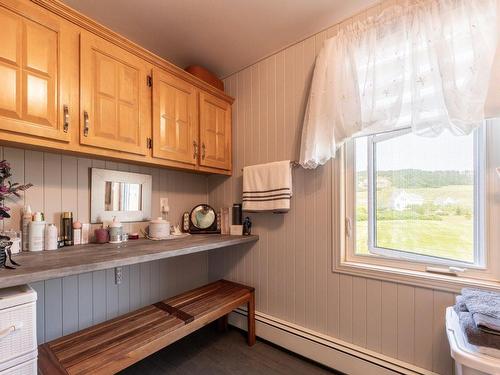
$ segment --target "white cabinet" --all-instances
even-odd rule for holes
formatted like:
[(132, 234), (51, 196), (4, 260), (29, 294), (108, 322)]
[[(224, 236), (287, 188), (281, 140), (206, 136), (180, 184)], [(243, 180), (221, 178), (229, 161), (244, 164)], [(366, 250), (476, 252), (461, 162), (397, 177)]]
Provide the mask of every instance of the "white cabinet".
[(0, 374), (23, 375), (32, 374), (36, 374), (37, 345), (36, 336), (36, 292), (27, 285), (23, 285), (9, 288), (0, 289)]

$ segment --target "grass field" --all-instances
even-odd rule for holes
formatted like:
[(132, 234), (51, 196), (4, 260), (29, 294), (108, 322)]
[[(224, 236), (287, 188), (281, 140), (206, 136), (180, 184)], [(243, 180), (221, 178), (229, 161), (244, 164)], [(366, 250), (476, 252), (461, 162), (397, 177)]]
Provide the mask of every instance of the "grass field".
[[(423, 204), (410, 207), (402, 212), (392, 210), (391, 205), (391, 198), (400, 190), (390, 187), (382, 189), (377, 192), (377, 206), (379, 210), (377, 214), (377, 246), (381, 247), (397, 249), (428, 255), (463, 261), (473, 261), (474, 247), (473, 210), (473, 185), (452, 185), (435, 188), (404, 189), (406, 193), (417, 195), (423, 199)], [(361, 254), (367, 254), (367, 221), (365, 215), (358, 214), (356, 225), (356, 253)], [(357, 191), (357, 202), (358, 212), (365, 212), (367, 205), (367, 191)], [(452, 205), (443, 206), (437, 205), (435, 201), (451, 197), (456, 202)]]

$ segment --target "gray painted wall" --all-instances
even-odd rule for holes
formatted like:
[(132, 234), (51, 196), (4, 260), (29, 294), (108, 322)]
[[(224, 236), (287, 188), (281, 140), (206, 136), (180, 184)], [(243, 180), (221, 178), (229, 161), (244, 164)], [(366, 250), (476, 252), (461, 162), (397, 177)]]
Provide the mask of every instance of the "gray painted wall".
[[(114, 269), (49, 280), (31, 284), (38, 294), (37, 315), (38, 343), (47, 341), (117, 316), (183, 291), (206, 283), (208, 273), (207, 252), (123, 267), (123, 282), (119, 285), (114, 284)], [(30, 204), (33, 211), (45, 211), (47, 220), (59, 226), (60, 211), (74, 211), (74, 217), (84, 222), (89, 222), (90, 210), (89, 167), (95, 167), (151, 174), (153, 178), (153, 217), (159, 216), (159, 197), (169, 197), (171, 223), (178, 223), (183, 212), (202, 202), (207, 202), (207, 180), (206, 176), (121, 163), (68, 156), (55, 153), (47, 153), (16, 148), (0, 147), (0, 160), (4, 158), (10, 162), (14, 171), (13, 180), (22, 183), (32, 182), (35, 186), (27, 191), (22, 199), (10, 202), (12, 218), (0, 224), (0, 228), (19, 230), (23, 204)], [(146, 223), (125, 223), (126, 231), (138, 231)]]

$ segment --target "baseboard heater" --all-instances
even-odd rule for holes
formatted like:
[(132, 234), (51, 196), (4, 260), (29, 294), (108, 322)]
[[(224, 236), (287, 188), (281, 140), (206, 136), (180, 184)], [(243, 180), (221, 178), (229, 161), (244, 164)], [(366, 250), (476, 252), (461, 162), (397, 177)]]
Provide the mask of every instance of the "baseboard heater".
[[(331, 337), (282, 320), (266, 314), (256, 311), (256, 328), (257, 336), (263, 339), (323, 365), (347, 374), (372, 375), (407, 374), (437, 375), (435, 373), (407, 363)], [(246, 313), (244, 309), (238, 308), (232, 312), (229, 318), (229, 324), (246, 331)]]

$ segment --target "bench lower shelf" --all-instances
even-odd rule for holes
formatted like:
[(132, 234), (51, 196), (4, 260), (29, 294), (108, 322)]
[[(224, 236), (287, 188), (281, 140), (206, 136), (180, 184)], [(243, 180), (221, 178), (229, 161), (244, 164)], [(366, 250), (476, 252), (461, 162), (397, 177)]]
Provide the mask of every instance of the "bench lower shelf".
[(254, 315), (255, 305), (254, 288), (224, 280), (220, 280), (119, 317), (46, 343), (39, 346), (39, 373), (46, 375), (61, 374), (113, 374), (125, 368), (206, 325), (218, 319), (222, 328), (227, 320), (227, 315), (235, 308), (244, 304), (248, 305), (248, 345), (255, 344), (255, 320)]

